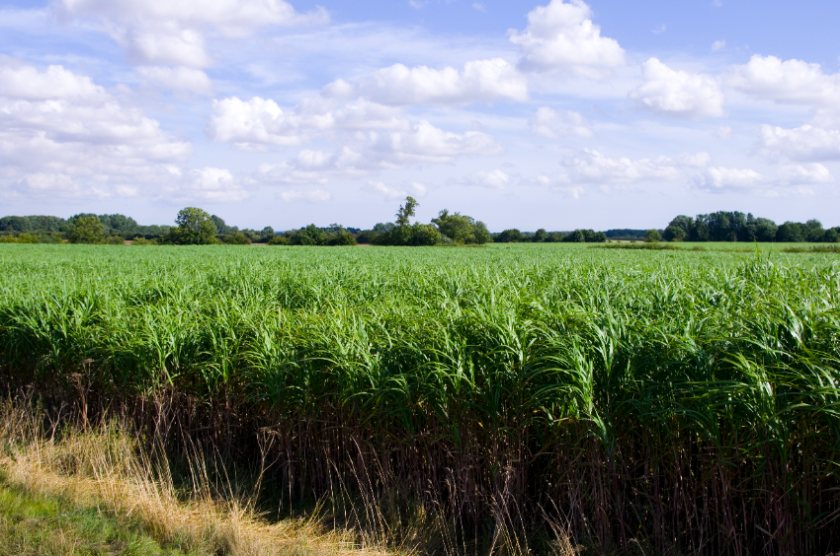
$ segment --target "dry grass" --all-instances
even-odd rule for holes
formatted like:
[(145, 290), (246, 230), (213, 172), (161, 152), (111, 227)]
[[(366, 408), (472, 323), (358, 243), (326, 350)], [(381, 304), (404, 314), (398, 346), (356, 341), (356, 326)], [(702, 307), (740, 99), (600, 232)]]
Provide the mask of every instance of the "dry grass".
[(8, 483), (38, 495), (68, 499), (81, 506), (93, 506), (141, 524), (145, 531), (160, 543), (181, 548), (193, 553), (224, 554), (250, 556), (273, 555), (384, 555), (398, 553), (375, 547), (375, 543), (358, 541), (358, 535), (340, 531), (326, 531), (314, 520), (296, 519), (270, 524), (255, 514), (252, 501), (237, 499), (222, 501), (213, 497), (201, 463), (193, 465), (193, 489), (186, 493), (177, 489), (164, 456), (145, 456), (134, 437), (119, 425), (109, 423), (88, 431), (65, 430), (60, 435), (41, 434), (38, 416), (9, 402), (0, 406), (0, 466)]

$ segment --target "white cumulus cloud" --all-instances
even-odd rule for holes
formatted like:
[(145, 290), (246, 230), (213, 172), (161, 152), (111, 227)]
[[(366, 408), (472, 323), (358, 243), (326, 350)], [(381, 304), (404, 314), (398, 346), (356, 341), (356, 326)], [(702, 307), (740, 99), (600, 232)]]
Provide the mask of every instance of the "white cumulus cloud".
[(150, 197), (156, 197), (167, 187), (192, 187), (183, 177), (188, 174), (179, 167), (192, 151), (190, 143), (179, 139), (162, 129), (159, 122), (87, 77), (60, 66), (37, 67), (6, 59), (0, 59), (0, 192), (5, 196), (95, 199), (136, 196), (141, 192)]
[(709, 76), (672, 69), (656, 58), (649, 58), (643, 66), (645, 82), (640, 86), (631, 92), (630, 96), (647, 108), (654, 111), (676, 115), (696, 117), (703, 116), (723, 116), (724, 96), (716, 80)]
[(175, 91), (202, 94), (208, 94), (212, 92), (212, 84), (206, 73), (198, 69), (182, 67), (141, 66), (137, 70), (139, 74), (152, 84), (163, 88)]
[(165, 1), (131, 0), (54, 0), (53, 7), (62, 17), (94, 20), (134, 57), (143, 63), (152, 65), (169, 64), (200, 68), (210, 64), (210, 57), (205, 48), (205, 35), (209, 32), (218, 32), (229, 36), (244, 35), (257, 28), (276, 25), (283, 26), (326, 22), (329, 16), (322, 8), (306, 14), (297, 12), (291, 4), (282, 0), (187, 0)]
[(840, 73), (828, 74), (823, 71), (820, 65), (795, 59), (783, 60), (774, 56), (753, 55), (747, 64), (735, 67), (727, 79), (730, 85), (752, 95), (782, 103), (814, 105), (836, 105), (840, 100)]
[(528, 14), (528, 25), (524, 31), (510, 31), (509, 36), (512, 43), (520, 47), (521, 51), (520, 65), (525, 69), (535, 71), (565, 70), (592, 77), (601, 76), (603, 70), (623, 65), (625, 57), (623, 49), (615, 39), (602, 36), (600, 28), (592, 22), (592, 11), (587, 4), (580, 0), (551, 0), (547, 5), (537, 7)]
[(540, 107), (535, 114), (530, 123), (532, 131), (544, 137), (553, 139), (571, 136), (587, 138), (592, 136), (592, 132), (585, 119), (580, 113), (568, 110), (558, 111), (548, 107)]
[(587, 183), (603, 185), (624, 185), (645, 182), (675, 181), (682, 176), (682, 169), (695, 163), (691, 157), (685, 160), (679, 160), (667, 157), (646, 158), (614, 157), (607, 156), (596, 150), (588, 150), (581, 154), (563, 161), (563, 169), (560, 176), (560, 182), (572, 184)]
[(695, 184), (698, 188), (709, 191), (725, 191), (754, 188), (760, 185), (764, 180), (763, 176), (758, 172), (751, 168), (734, 168), (717, 166), (708, 168), (696, 178)]
[(320, 203), (329, 201), (333, 196), (327, 191), (320, 189), (313, 189), (311, 190), (294, 190), (284, 191), (279, 194), (279, 197), (285, 202), (299, 202)]
[(809, 161), (832, 160), (840, 160), (840, 130), (820, 128), (807, 124), (797, 128), (784, 128), (776, 126), (764, 125), (761, 130), (761, 141), (766, 152), (772, 156), (779, 156), (795, 160)]
[[(510, 63), (500, 58), (467, 62), (461, 70), (449, 66), (439, 69), (424, 66), (408, 67), (402, 64), (397, 64), (379, 70), (367, 78), (362, 79), (357, 88), (357, 93), (375, 101), (393, 105), (436, 103), (466, 103), (478, 101), (508, 100), (523, 101), (528, 97), (527, 80)], [(347, 94), (352, 90), (345, 81), (338, 81), (327, 88), (340, 94)]]

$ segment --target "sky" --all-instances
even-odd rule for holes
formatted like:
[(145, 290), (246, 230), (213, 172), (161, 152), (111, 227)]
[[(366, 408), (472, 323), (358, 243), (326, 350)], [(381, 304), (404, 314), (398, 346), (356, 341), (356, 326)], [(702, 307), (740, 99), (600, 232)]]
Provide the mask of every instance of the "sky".
[(646, 0), (637, 3), (620, 0), (195, 0), (0, 0), (0, 214), (124, 213), (145, 224), (171, 224), (180, 208), (196, 205), (238, 227), (288, 229), (309, 224), (363, 227), (390, 220), (407, 194), (418, 199), (417, 219), (427, 221), (444, 208), (483, 220), (490, 229), (664, 228), (673, 216), (735, 209), (782, 221), (817, 218), (826, 226), (840, 226), (840, 44), (835, 38), (840, 6), (835, 0)]

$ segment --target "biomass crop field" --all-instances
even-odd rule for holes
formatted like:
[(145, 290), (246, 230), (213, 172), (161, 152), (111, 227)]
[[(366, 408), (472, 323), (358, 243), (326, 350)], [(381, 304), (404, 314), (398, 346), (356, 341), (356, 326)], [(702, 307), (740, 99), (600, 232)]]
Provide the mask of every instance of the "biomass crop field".
[(137, 412), (163, 411), (149, 400), (169, 399), (172, 428), (213, 439), (224, 453), (246, 461), (259, 449), (255, 437), (271, 432), (272, 482), (286, 505), (344, 490), (381, 509), (382, 519), (401, 521), (420, 506), (439, 510), (457, 533), (450, 545), (478, 551), (481, 540), (505, 535), (540, 552), (561, 529), (577, 544), (610, 551), (638, 545), (655, 553), (822, 554), (840, 550), (840, 259), (833, 253), (785, 253), (755, 245), (750, 253), (602, 249), (581, 245), (508, 245), (473, 248), (284, 248), (111, 246), (0, 246), (0, 353), (3, 381), (12, 387), (33, 386), (53, 403), (79, 401), (96, 408), (128, 407)]

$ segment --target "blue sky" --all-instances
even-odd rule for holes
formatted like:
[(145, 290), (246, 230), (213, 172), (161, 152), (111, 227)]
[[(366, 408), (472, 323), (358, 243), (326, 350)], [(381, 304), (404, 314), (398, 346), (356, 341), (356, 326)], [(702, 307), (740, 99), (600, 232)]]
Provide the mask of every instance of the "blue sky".
[(835, 2), (699, 0), (629, 2), (614, 0), (546, 0), (530, 2), (454, 0), (329, 1), (284, 0), (59, 0), (40, 2), (20, 0), (0, 3), (0, 214), (126, 213), (145, 223), (170, 223), (181, 206), (200, 206), (238, 226), (288, 228), (312, 223), (363, 226), (390, 219), (408, 193), (420, 200), (419, 219), (428, 220), (444, 207), (483, 219), (491, 229), (664, 227), (673, 215), (737, 209), (782, 221), (818, 218), (826, 225), (839, 225), (840, 175), (840, 52), (833, 38), (840, 8)]

